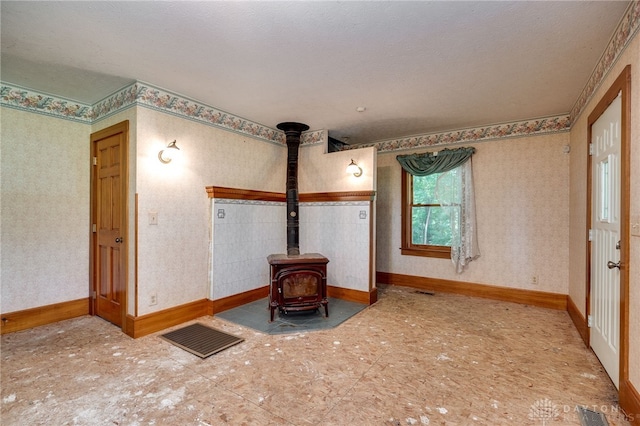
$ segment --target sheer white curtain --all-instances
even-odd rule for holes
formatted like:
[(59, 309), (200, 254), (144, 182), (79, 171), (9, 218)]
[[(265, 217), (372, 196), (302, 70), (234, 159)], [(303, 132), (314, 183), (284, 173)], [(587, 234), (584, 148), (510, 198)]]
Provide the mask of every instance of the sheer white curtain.
[(472, 159), (470, 158), (464, 164), (450, 171), (443, 173), (438, 179), (436, 190), (436, 196), (441, 205), (447, 206), (450, 214), (452, 231), (451, 258), (457, 273), (462, 273), (471, 261), (477, 259), (480, 255), (477, 238), (476, 214), (472, 167)]

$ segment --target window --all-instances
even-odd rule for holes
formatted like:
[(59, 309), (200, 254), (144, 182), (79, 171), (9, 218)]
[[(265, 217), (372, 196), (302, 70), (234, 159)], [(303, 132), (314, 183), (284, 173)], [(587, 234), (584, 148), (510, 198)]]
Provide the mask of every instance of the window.
[(396, 157), (402, 168), (402, 235), (401, 254), (442, 258), (450, 258), (455, 266), (457, 273), (462, 273), (469, 263), (480, 256), (477, 239), (474, 190), (471, 157), (475, 152), (475, 148), (471, 147), (406, 155), (400, 155)]
[(451, 221), (452, 209), (459, 210), (459, 206), (443, 206), (436, 195), (438, 179), (445, 174), (450, 175), (453, 179), (458, 172), (458, 168), (445, 173), (434, 173), (427, 176), (414, 176), (408, 173), (403, 168), (402, 173), (402, 229), (402, 254), (443, 258), (451, 258), (452, 230)]

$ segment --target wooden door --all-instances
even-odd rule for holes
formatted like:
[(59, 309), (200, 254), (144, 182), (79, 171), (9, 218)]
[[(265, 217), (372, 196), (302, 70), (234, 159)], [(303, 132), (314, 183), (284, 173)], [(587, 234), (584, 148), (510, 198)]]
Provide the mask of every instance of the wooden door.
[(92, 275), (93, 313), (121, 327), (126, 314), (127, 232), (127, 158), (128, 122), (123, 122), (91, 135), (92, 148)]
[(620, 332), (620, 309), (621, 207), (621, 97), (619, 94), (592, 126), (591, 134), (592, 176), (592, 214), (591, 237), (592, 241), (591, 258), (591, 321), (590, 344), (616, 387), (619, 386)]

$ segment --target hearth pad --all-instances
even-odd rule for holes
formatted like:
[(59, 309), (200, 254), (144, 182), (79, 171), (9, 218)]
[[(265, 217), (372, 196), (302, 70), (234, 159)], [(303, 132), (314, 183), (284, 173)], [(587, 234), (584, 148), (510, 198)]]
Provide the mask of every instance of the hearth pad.
[(328, 297), (331, 308), (331, 314), (328, 318), (324, 316), (323, 310), (300, 312), (292, 312), (288, 314), (277, 313), (273, 322), (269, 322), (269, 309), (265, 309), (269, 302), (268, 298), (261, 299), (232, 309), (217, 313), (214, 316), (260, 332), (272, 335), (281, 334), (304, 333), (311, 331), (327, 330), (338, 326), (367, 307), (369, 305)]

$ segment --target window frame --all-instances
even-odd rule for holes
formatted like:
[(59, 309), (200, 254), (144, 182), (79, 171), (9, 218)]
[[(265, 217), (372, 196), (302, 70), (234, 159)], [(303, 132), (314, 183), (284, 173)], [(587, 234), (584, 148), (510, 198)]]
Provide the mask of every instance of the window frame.
[(413, 196), (413, 176), (402, 168), (402, 187), (401, 191), (402, 197), (402, 205), (401, 218), (402, 226), (401, 249), (401, 255), (407, 255), (429, 257), (447, 259), (451, 258), (451, 246), (420, 245), (412, 243), (412, 218)]

